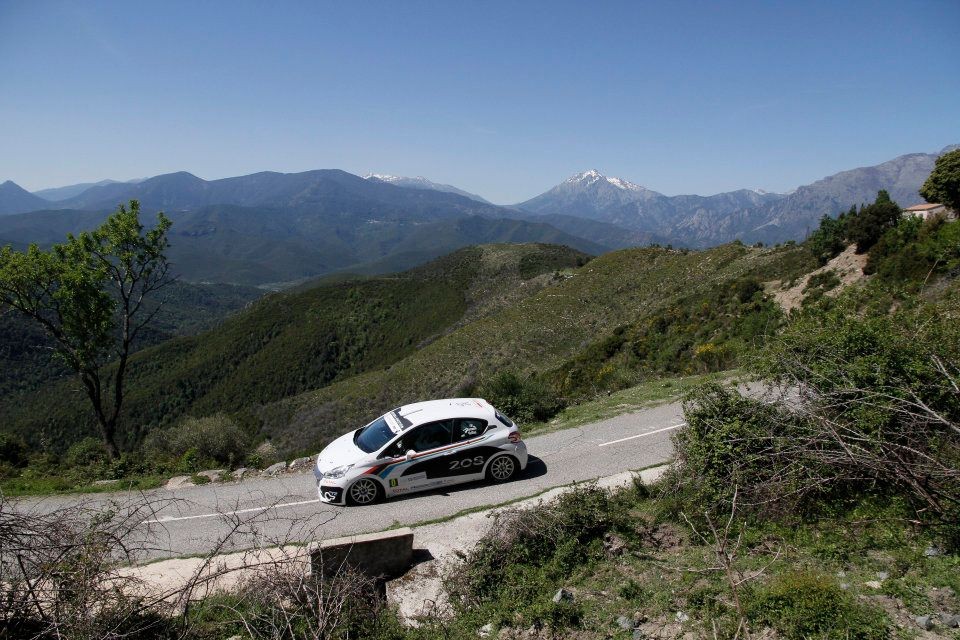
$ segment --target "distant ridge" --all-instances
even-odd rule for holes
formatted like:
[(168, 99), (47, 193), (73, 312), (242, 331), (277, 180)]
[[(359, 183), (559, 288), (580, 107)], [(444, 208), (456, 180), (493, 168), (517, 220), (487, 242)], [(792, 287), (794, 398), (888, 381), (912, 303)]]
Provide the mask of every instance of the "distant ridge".
[(0, 184), (0, 215), (23, 213), (44, 208), (49, 206), (49, 202), (27, 191), (12, 181), (8, 180)]
[(413, 177), (406, 177), (383, 174), (368, 174), (363, 177), (368, 180), (373, 180), (408, 188), (432, 190), (457, 194), (483, 203), (490, 204), (489, 201), (480, 196), (463, 190), (448, 184), (435, 183), (421, 176)]
[(56, 202), (68, 199), (79, 195), (90, 188), (115, 184), (134, 184), (142, 181), (146, 178), (142, 178), (125, 181), (126, 182), (109, 179), (88, 183), (81, 183), (59, 187), (44, 189), (32, 192), (33, 194), (51, 202)]

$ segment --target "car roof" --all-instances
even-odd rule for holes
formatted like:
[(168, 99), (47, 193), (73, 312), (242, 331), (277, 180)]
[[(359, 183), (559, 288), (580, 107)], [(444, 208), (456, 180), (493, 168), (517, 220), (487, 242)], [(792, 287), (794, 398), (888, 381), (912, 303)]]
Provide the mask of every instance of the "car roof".
[(426, 401), (401, 406), (391, 412), (399, 417), (403, 428), (406, 429), (434, 421), (452, 418), (480, 418), (492, 422), (495, 418), (495, 409), (486, 400), (479, 398), (451, 398)]

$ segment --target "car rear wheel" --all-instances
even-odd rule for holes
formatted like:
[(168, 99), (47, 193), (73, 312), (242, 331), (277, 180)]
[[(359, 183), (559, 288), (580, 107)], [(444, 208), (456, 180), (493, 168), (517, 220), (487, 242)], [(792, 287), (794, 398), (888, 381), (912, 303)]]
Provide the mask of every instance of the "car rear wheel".
[(359, 478), (350, 488), (348, 492), (348, 503), (360, 506), (372, 504), (378, 501), (382, 496), (382, 490), (380, 484), (369, 478)]
[(516, 474), (518, 466), (514, 458), (509, 455), (502, 455), (493, 459), (489, 464), (487, 471), (487, 477), (489, 481), (500, 483), (508, 481)]

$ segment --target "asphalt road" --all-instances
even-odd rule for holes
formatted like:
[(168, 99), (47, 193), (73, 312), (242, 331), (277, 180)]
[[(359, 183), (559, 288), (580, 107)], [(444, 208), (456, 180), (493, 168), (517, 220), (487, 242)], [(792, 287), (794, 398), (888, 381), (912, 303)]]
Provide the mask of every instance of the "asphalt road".
[(335, 507), (318, 502), (311, 472), (229, 483), (204, 485), (174, 490), (153, 490), (138, 496), (115, 494), (91, 496), (62, 496), (21, 501), (21, 508), (47, 511), (68, 505), (82, 504), (89, 509), (125, 509), (132, 501), (150, 499), (154, 510), (149, 513), (141, 511), (136, 515), (138, 533), (150, 548), (136, 559), (141, 560), (230, 551), (277, 544), (309, 541), (380, 530), (399, 525), (410, 525), (455, 514), (461, 511), (530, 496), (556, 486), (603, 477), (664, 462), (672, 456), (671, 434), (684, 423), (679, 403), (669, 403), (590, 424), (525, 439), (531, 459), (525, 472), (509, 483), (498, 485), (476, 483), (405, 496), (367, 507)]

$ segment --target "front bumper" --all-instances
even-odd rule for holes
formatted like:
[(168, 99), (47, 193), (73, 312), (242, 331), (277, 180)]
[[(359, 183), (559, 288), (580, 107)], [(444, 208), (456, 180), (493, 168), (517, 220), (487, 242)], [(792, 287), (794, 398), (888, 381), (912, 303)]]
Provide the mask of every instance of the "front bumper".
[(341, 505), (345, 505), (345, 488), (328, 484), (323, 484), (322, 482), (318, 482), (317, 487), (318, 496), (320, 501), (328, 504)]
[(346, 505), (346, 487), (350, 480), (354, 477), (349, 474), (339, 478), (332, 478), (324, 477), (322, 473), (315, 466), (314, 473), (318, 497), (320, 501), (328, 504), (341, 505)]

